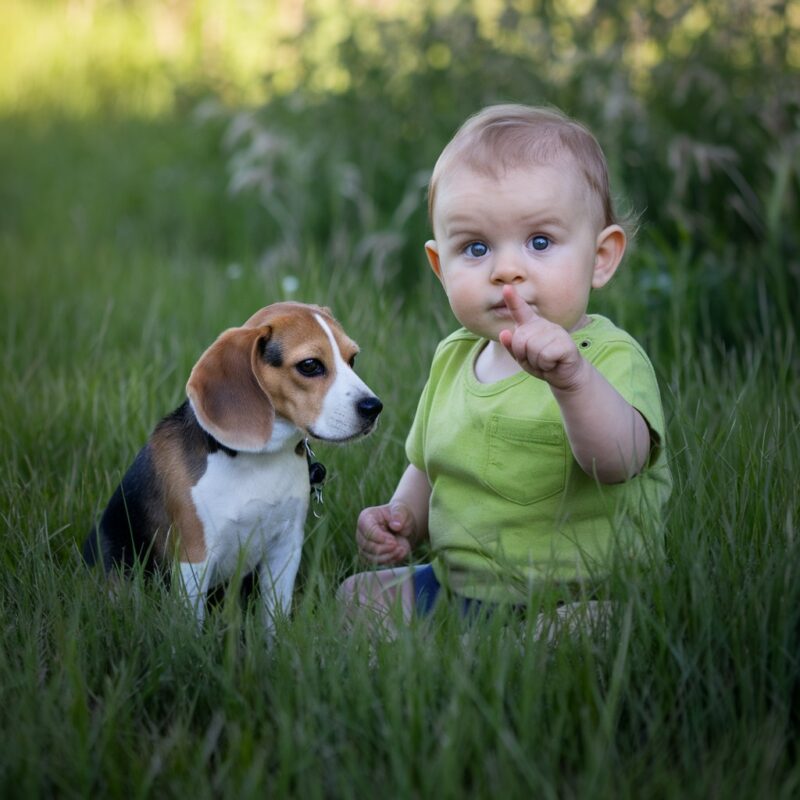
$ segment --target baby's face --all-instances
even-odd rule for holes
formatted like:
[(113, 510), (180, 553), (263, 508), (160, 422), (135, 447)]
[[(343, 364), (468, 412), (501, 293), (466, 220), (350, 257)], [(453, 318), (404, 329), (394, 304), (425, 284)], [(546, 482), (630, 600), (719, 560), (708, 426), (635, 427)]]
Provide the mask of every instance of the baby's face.
[(504, 285), (513, 283), (519, 295), (540, 315), (570, 331), (585, 325), (585, 315), (591, 288), (603, 284), (595, 276), (597, 245), (601, 230), (597, 204), (586, 183), (573, 164), (567, 161), (556, 164), (516, 168), (496, 179), (460, 166), (444, 176), (437, 190), (433, 219), (435, 240), (425, 245), (433, 268), (445, 288), (453, 312), (463, 326), (481, 336), (497, 341), (500, 331), (512, 327), (510, 315), (501, 296)]

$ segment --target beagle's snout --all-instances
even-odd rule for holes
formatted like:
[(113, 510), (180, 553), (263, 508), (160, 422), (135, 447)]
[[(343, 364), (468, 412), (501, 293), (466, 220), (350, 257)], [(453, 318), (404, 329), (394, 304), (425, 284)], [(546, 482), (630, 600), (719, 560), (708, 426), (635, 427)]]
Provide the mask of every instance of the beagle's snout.
[(360, 400), (356, 405), (357, 410), (360, 416), (370, 422), (374, 421), (381, 412), (384, 406), (378, 397), (370, 396)]

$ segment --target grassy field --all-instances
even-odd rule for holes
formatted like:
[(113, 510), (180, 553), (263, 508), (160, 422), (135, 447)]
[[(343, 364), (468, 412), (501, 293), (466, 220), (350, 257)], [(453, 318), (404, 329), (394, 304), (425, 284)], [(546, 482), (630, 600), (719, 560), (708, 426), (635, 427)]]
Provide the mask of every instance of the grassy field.
[[(800, 368), (795, 301), (800, 284), (796, 100), (789, 90), (793, 34), (761, 46), (762, 66), (723, 65), (708, 39), (682, 61), (731, 86), (717, 107), (663, 95), (680, 50), (664, 53), (648, 88), (637, 88), (635, 62), (616, 66), (629, 79), (623, 105), (642, 124), (621, 136), (619, 119), (595, 120), (624, 193), (643, 215), (639, 237), (620, 274), (592, 306), (627, 327), (650, 351), (662, 381), (675, 486), (667, 517), (667, 561), (651, 564), (646, 581), (620, 571), (614, 577), (622, 605), (608, 633), (536, 642), (523, 622), (493, 618), (465, 630), (444, 614), (373, 647), (360, 630), (346, 635), (332, 596), (339, 581), (358, 567), (352, 533), (359, 509), (387, 498), (404, 464), (403, 443), (434, 346), (455, 323), (424, 261), (424, 172), (459, 118), (492, 99), (558, 102), (592, 122), (601, 101), (587, 100), (597, 68), (551, 53), (563, 70), (548, 83), (531, 67), (511, 86), (509, 76), (526, 62), (512, 42), (501, 49), (455, 13), (403, 31), (385, 20), (376, 30), (426, 54), (428, 66), (394, 85), (367, 46), (340, 36), (338, 90), (317, 84), (298, 44), (295, 80), (307, 76), (315, 92), (275, 92), (257, 112), (235, 92), (241, 61), (175, 60), (170, 73), (142, 44), (112, 60), (113, 31), (128, 42), (153, 4), (96, 4), (106, 19), (65, 71), (61, 89), (11, 50), (0, 88), (0, 295), (2, 341), (0, 537), (0, 794), (4, 797), (366, 797), (377, 790), (391, 797), (790, 798), (800, 794), (800, 535)], [(252, 615), (227, 603), (199, 634), (172, 592), (137, 579), (115, 596), (81, 565), (77, 546), (155, 422), (180, 402), (190, 366), (218, 332), (284, 296), (329, 304), (362, 348), (358, 369), (387, 407), (377, 434), (348, 448), (317, 448), (331, 475), (321, 518), (310, 518), (294, 613), (269, 651)], [(57, 54), (60, 5), (9, 4), (20, 37), (31, 23)], [(709, 180), (667, 155), (706, 130)], [(451, 65), (435, 46), (472, 30), (477, 66)], [(782, 124), (740, 119), (772, 68), (768, 110)], [(651, 121), (667, 118), (674, 105), (671, 135)], [(708, 149), (709, 142), (730, 147), (736, 159)], [(653, 165), (643, 178), (633, 150)], [(336, 18), (319, 13), (317, 32)]]

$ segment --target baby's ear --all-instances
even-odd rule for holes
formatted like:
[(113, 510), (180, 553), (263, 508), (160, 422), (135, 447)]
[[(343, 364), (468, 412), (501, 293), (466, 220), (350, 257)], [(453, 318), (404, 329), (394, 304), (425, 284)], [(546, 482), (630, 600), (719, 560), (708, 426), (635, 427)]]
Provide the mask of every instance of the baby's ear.
[(597, 237), (596, 253), (592, 281), (592, 288), (599, 289), (606, 285), (614, 275), (621, 261), (625, 251), (627, 238), (623, 229), (618, 225), (611, 225), (603, 229)]
[(442, 281), (441, 267), (438, 246), (435, 240), (428, 240), (425, 244), (425, 249), (429, 264), (439, 280)]

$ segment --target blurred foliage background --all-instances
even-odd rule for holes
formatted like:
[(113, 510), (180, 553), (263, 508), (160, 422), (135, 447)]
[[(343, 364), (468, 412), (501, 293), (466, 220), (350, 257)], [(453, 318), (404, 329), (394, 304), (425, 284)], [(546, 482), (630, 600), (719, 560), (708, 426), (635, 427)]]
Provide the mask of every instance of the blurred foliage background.
[[(800, 289), (800, 0), (306, 0), (5, 0), (2, 11), (5, 44), (0, 54), (1, 227), (17, 228), (63, 219), (73, 233), (88, 219), (103, 219), (102, 230), (82, 231), (87, 237), (126, 236), (196, 251), (221, 263), (301, 276), (308, 258), (347, 262), (369, 279), (403, 296), (426, 270), (421, 245), (427, 235), (424, 201), (426, 179), (439, 151), (463, 119), (488, 103), (507, 101), (557, 105), (593, 128), (608, 155), (620, 204), (639, 222), (639, 236), (618, 287), (616, 313), (635, 320), (658, 318), (664, 346), (673, 352), (684, 336), (740, 347), (758, 334), (797, 332), (795, 305)], [(138, 182), (112, 180), (98, 214), (82, 214), (75, 195), (41, 192), (56, 208), (31, 207), (33, 175), (15, 172), (19, 150), (30, 139), (55, 162), (75, 160), (76, 175), (58, 180), (80, 186), (103, 151), (110, 162), (116, 149), (122, 171), (127, 153), (138, 152), (146, 170)], [(192, 159), (190, 176), (174, 156), (176, 148)], [(137, 150), (145, 131), (158, 131), (145, 152)], [(176, 120), (185, 124), (180, 140), (169, 130)], [(42, 169), (41, 180), (61, 173)]]

